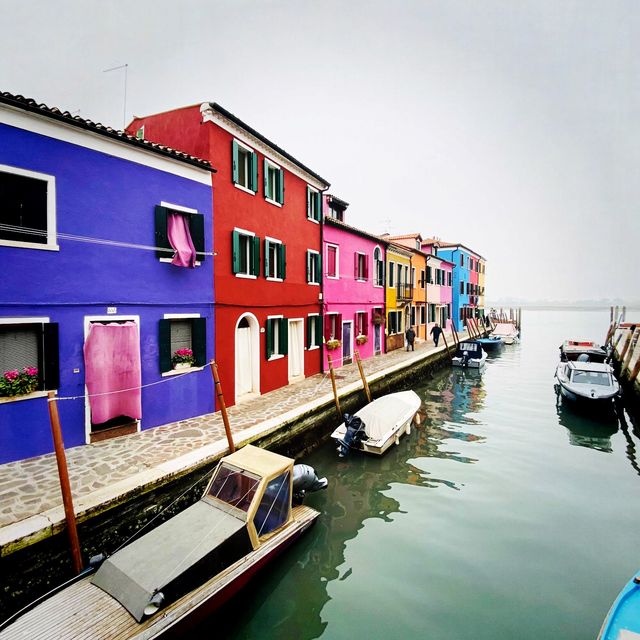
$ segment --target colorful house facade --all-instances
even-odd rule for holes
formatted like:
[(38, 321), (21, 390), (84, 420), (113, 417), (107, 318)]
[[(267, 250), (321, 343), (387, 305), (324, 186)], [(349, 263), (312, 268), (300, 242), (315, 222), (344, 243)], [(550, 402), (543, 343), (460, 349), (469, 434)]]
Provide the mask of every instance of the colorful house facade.
[(148, 140), (179, 148), (209, 160), (217, 169), (213, 184), (216, 213), (214, 224), (216, 311), (216, 355), (227, 405), (243, 401), (320, 372), (322, 365), (322, 238), (322, 192), (328, 188), (328, 182), (261, 134), (216, 103), (204, 103), (134, 120), (127, 130)]
[(195, 157), (143, 141), (24, 98), (4, 93), (0, 94), (0, 262), (3, 266), (0, 286), (0, 464), (53, 451), (46, 395), (56, 391), (65, 446), (77, 446), (214, 411), (211, 377), (206, 365), (214, 355), (211, 164)]
[(411, 312), (413, 297), (413, 289), (411, 282), (412, 255), (411, 250), (398, 244), (391, 242), (387, 246), (386, 261), (387, 270), (386, 291), (386, 351), (391, 351), (404, 346), (404, 334), (411, 320)]
[(327, 195), (325, 202), (325, 214), (323, 236), (324, 366), (327, 371), (329, 356), (335, 368), (353, 361), (354, 349), (358, 350), (362, 360), (385, 352), (384, 326), (385, 310), (385, 260), (387, 243), (374, 235), (343, 223), (347, 203), (340, 201), (341, 217), (334, 216), (337, 198)]
[(423, 242), (423, 250), (429, 251), (453, 264), (452, 287), (453, 306), (452, 311), (452, 319), (457, 330), (463, 330), (467, 318), (478, 318), (484, 316), (484, 278), (480, 285), (480, 273), (484, 274), (485, 266), (485, 261), (483, 257), (462, 244), (447, 243), (436, 239), (429, 239)]

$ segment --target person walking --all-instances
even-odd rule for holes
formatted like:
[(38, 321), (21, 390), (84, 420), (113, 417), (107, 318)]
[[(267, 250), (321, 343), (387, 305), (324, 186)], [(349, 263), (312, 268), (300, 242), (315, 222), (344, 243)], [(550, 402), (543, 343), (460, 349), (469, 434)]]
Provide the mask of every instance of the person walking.
[(414, 350), (414, 345), (416, 334), (412, 326), (410, 326), (405, 333), (406, 341), (407, 342), (406, 346), (406, 350), (409, 351), (409, 346), (413, 352)]
[(437, 348), (440, 336), (443, 332), (437, 322), (432, 328), (430, 332), (433, 338), (435, 348), (436, 346)]

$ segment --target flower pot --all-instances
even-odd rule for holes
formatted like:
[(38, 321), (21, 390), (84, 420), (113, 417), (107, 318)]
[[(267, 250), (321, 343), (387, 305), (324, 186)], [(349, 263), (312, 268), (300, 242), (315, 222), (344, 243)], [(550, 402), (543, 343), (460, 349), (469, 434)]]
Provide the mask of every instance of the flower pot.
[(192, 363), (186, 362), (181, 362), (173, 365), (173, 369), (175, 370), (182, 369), (187, 369), (192, 367)]

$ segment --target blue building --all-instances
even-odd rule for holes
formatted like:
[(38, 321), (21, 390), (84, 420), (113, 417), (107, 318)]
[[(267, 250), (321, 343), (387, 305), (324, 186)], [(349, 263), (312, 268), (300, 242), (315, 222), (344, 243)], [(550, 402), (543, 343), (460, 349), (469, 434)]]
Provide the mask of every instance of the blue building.
[(428, 239), (422, 243), (422, 249), (428, 253), (432, 253), (454, 264), (452, 288), (453, 299), (452, 306), (452, 317), (457, 331), (464, 329), (466, 318), (479, 318), (484, 317), (484, 289), (486, 260), (479, 254), (459, 243), (449, 243), (434, 239)]
[(211, 376), (206, 365), (214, 355), (211, 164), (180, 152), (136, 138), (18, 96), (0, 93), (0, 433), (0, 464), (53, 451), (46, 396), (51, 389), (58, 393), (60, 417), (66, 446), (77, 446), (214, 411)]

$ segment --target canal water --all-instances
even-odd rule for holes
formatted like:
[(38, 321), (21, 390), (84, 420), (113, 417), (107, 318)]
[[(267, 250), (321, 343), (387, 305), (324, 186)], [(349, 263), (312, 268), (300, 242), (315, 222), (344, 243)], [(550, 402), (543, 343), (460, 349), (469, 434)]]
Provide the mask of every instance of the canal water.
[(556, 402), (553, 377), (561, 340), (575, 336), (603, 340), (608, 324), (608, 312), (530, 311), (523, 314), (523, 336), (520, 345), (507, 346), (488, 362), (484, 372), (444, 369), (414, 388), (423, 400), (424, 421), (382, 458), (355, 456), (341, 461), (330, 443), (304, 460), (330, 479), (328, 491), (309, 496), (307, 503), (322, 511), (316, 525), (234, 601), (199, 630), (201, 637), (298, 639), (415, 638), (438, 640), (555, 639), (594, 640), (611, 601), (639, 566), (640, 473), (635, 450), (640, 444), (640, 434), (627, 415), (622, 421), (579, 416)]

